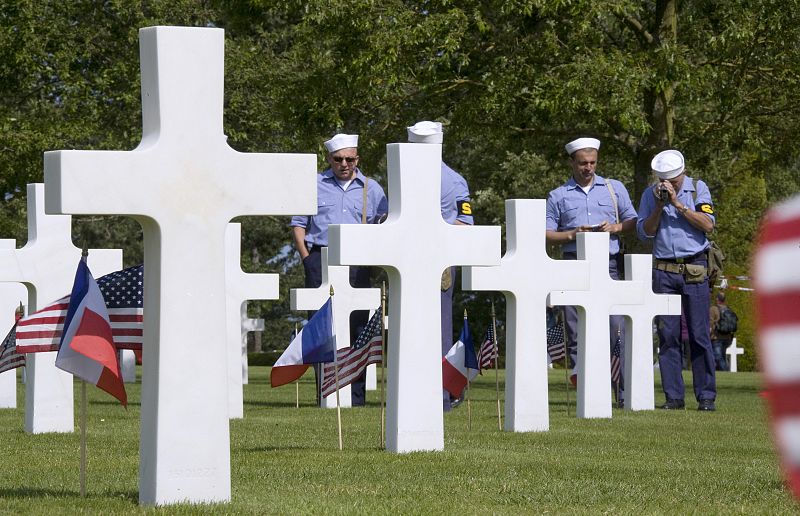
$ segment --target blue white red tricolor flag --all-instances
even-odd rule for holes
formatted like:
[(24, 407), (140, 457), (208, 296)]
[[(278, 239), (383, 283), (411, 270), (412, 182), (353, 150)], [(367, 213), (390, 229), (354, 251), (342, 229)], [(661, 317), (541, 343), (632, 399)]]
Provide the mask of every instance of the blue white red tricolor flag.
[(118, 399), (123, 405), (127, 407), (127, 397), (122, 379), (108, 314), (104, 299), (83, 257), (79, 263), (63, 327), (61, 341), (55, 364), (59, 368), (95, 385)]
[(754, 257), (754, 281), (759, 328), (758, 335), (760, 362), (764, 370), (765, 392), (770, 408), (773, 432), (789, 486), (795, 497), (800, 499), (800, 269), (796, 266), (800, 258), (800, 195), (768, 212), (762, 224), (759, 244)]
[[(129, 349), (141, 352), (143, 335), (143, 264), (102, 276), (96, 281), (107, 306), (115, 345), (117, 349)], [(19, 353), (32, 353), (58, 350), (70, 298), (68, 294), (20, 320), (17, 329), (17, 345)]]
[(465, 317), (461, 333), (459, 339), (451, 348), (442, 360), (442, 366), (443, 388), (447, 390), (453, 397), (457, 398), (461, 397), (461, 394), (469, 381), (473, 380), (478, 374), (480, 369), (469, 329), (467, 320)]
[(338, 367), (339, 389), (350, 384), (364, 373), (368, 365), (381, 363), (383, 358), (382, 317), (380, 306), (374, 313), (367, 324), (358, 336), (353, 346), (342, 348), (336, 350), (336, 362), (324, 363), (321, 384), (321, 393), (324, 398), (337, 391), (335, 366)]
[(490, 324), (486, 331), (486, 334), (478, 354), (478, 362), (481, 370), (490, 368), (498, 356), (498, 352), (494, 336), (494, 331), (493, 324)]
[(333, 362), (335, 358), (336, 342), (333, 326), (332, 302), (330, 298), (312, 317), (299, 333), (295, 337), (284, 352), (275, 363), (271, 370), (270, 376), (271, 386), (276, 387), (293, 382), (301, 377), (310, 365), (316, 363)]

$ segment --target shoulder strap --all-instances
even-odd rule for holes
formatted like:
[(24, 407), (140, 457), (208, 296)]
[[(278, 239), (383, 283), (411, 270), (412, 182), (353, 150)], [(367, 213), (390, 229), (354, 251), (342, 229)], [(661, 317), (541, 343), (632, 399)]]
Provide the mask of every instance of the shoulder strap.
[(616, 219), (616, 223), (620, 223), (620, 218), (618, 206), (618, 200), (610, 179), (606, 178), (605, 183), (610, 194), (614, 207)]
[(368, 205), (367, 200), (367, 195), (368, 183), (369, 179), (365, 176), (363, 191), (363, 200), (362, 219), (361, 223), (366, 225), (367, 221), (367, 209)]

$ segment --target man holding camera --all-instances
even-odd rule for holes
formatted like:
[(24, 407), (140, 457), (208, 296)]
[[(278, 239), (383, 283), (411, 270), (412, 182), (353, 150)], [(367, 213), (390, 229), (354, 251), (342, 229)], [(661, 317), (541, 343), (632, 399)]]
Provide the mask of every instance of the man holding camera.
[[(630, 232), (635, 228), (637, 215), (626, 189), (621, 182), (596, 175), (600, 141), (593, 138), (578, 138), (565, 145), (572, 177), (564, 184), (549, 193), (546, 208), (546, 237), (548, 243), (561, 245), (563, 259), (577, 259), (576, 236), (579, 231), (601, 231), (610, 233), (609, 246), (609, 273), (612, 278), (619, 279), (621, 274), (622, 256), (619, 235), (624, 232)], [(565, 307), (566, 332), (568, 340), (568, 349), (573, 369), (577, 363), (577, 311), (575, 307)], [(610, 346), (612, 350), (618, 337), (624, 343), (624, 316), (610, 316)], [(574, 385), (579, 381), (574, 369), (570, 378)], [(620, 362), (624, 365), (624, 344), (620, 348)], [(621, 392), (618, 402), (621, 407), (623, 396)]]
[[(658, 182), (651, 188), (644, 191), (640, 202), (637, 229), (640, 239), (653, 241), (654, 268), (653, 273), (653, 290), (657, 293), (681, 295), (683, 311), (687, 323), (691, 356), (694, 389), (699, 411), (714, 411), (716, 394), (715, 377), (715, 362), (709, 332), (709, 307), (708, 262), (706, 252), (710, 244), (705, 234), (714, 229), (715, 220), (711, 196), (706, 183), (686, 176), (684, 157), (678, 150), (666, 150), (656, 155), (651, 162), (651, 168), (658, 178)], [(684, 409), (684, 385), (681, 372), (682, 366), (680, 316), (658, 316), (657, 323), (660, 346), (659, 364), (666, 401), (662, 409)]]

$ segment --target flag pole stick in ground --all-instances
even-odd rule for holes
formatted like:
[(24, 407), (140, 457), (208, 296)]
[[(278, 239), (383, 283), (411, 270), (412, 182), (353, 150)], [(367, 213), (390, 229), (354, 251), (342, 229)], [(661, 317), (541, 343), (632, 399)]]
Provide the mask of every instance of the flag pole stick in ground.
[[(471, 400), (469, 397), (470, 381), (469, 374), (467, 374), (467, 383), (464, 395), (467, 403), (468, 427), (468, 431), (471, 431)], [(465, 307), (464, 312), (464, 323), (466, 326), (468, 317), (467, 315), (467, 311)]]
[(86, 381), (81, 379), (81, 398), (80, 421), (80, 430), (81, 434), (80, 443), (80, 497), (86, 497), (86, 424), (87, 398)]
[(380, 440), (379, 445), (380, 449), (385, 449), (385, 389), (386, 373), (385, 369), (386, 363), (386, 335), (384, 323), (386, 311), (385, 307), (386, 295), (386, 286), (385, 282), (382, 282), (381, 295), (381, 333), (382, 343), (381, 378), (380, 401), (381, 405), (380, 426)]
[(501, 408), (499, 384), (499, 367), (498, 363), (499, 357), (499, 348), (496, 333), (496, 317), (494, 301), (492, 301), (491, 309), (492, 325), (492, 332), (495, 370), (496, 390), (497, 413), (498, 417), (498, 429), (502, 432), (502, 423)]
[[(337, 346), (335, 343), (334, 348), (334, 368), (336, 392), (337, 420), (338, 433), (339, 451), (343, 450), (341, 415), (338, 369), (337, 356)], [(334, 289), (332, 284), (330, 290), (331, 304), (334, 294)], [(333, 325), (335, 329), (335, 320)], [(333, 310), (330, 311), (333, 315)]]
[[(299, 379), (295, 381), (296, 393), (296, 408), (299, 408)], [(295, 323), (295, 338), (297, 338), (299, 332), (298, 329), (298, 325), (299, 324)]]
[[(564, 359), (565, 378), (566, 394), (566, 413), (568, 417), (570, 410), (570, 392), (569, 365), (567, 343), (567, 334), (565, 330), (563, 333)], [(564, 322), (565, 321), (561, 320), (557, 323), (562, 325), (562, 329), (564, 329)], [(565, 314), (562, 310), (561, 317), (565, 317)]]

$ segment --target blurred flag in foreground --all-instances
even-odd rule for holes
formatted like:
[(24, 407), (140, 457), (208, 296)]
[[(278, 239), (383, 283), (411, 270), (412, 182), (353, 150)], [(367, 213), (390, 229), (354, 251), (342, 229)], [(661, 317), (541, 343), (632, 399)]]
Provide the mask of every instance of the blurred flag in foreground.
[(59, 368), (95, 385), (118, 399), (123, 405), (127, 407), (127, 398), (121, 375), (108, 314), (103, 297), (83, 257), (79, 263), (64, 323), (61, 341), (55, 365)]
[[(381, 363), (383, 358), (382, 323), (382, 314), (379, 306), (352, 346), (336, 350), (336, 367), (338, 367), (339, 389), (350, 384), (365, 372), (367, 365)], [(323, 398), (337, 391), (335, 366), (332, 362), (324, 364), (321, 385), (321, 391)]]
[(459, 398), (468, 382), (472, 380), (478, 375), (479, 367), (468, 325), (466, 316), (459, 339), (451, 348), (442, 360), (442, 366), (443, 386), (454, 398)]
[(270, 375), (271, 386), (276, 387), (293, 382), (301, 377), (305, 372), (310, 364), (328, 362), (332, 362), (335, 358), (336, 341), (333, 329), (332, 300), (328, 299), (321, 309), (317, 311), (303, 328), (295, 337), (273, 366)]

